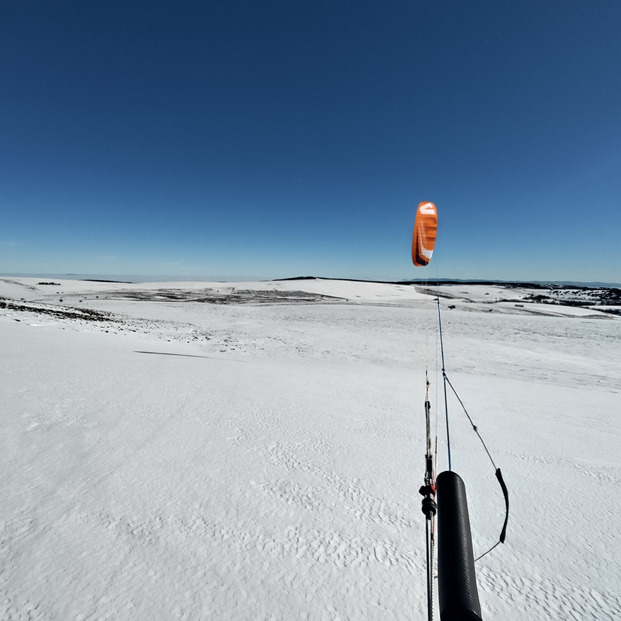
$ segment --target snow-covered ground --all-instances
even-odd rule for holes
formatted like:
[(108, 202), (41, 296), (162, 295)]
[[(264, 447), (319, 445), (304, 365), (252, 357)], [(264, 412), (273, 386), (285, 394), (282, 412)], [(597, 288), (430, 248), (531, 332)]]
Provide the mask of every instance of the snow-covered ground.
[[(424, 472), (424, 368), (429, 367), (433, 412), (438, 414), (439, 470), (447, 467), (434, 297), (413, 286), (319, 280), (282, 281), (270, 283), (100, 283), (63, 280), (41, 286), (35, 278), (0, 279), (0, 388), (2, 449), (0, 463), (0, 619), (426, 619), (425, 526), (418, 492)], [(532, 292), (482, 284), (441, 286), (447, 372), (486, 441), (510, 489), (511, 509), (507, 542), (476, 564), (484, 619), (621, 619), (621, 417), (621, 318), (599, 310), (529, 302)], [(466, 482), (476, 555), (495, 543), (502, 526), (504, 503), (489, 461), (455, 400), (449, 401), (453, 467)]]

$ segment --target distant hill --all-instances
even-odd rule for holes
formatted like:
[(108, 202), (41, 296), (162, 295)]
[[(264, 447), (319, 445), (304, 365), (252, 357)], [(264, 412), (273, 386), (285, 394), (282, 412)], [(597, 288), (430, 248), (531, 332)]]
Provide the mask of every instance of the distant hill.
[(390, 284), (409, 285), (424, 284), (428, 286), (451, 285), (489, 285), (504, 286), (514, 288), (518, 287), (525, 288), (545, 289), (556, 288), (578, 288), (582, 289), (605, 288), (621, 288), (621, 283), (593, 282), (563, 281), (512, 281), (473, 279), (474, 280), (462, 279), (420, 279), (384, 280), (341, 278), (316, 276), (298, 276), (276, 279), (274, 281), (319, 280), (339, 280), (351, 282), (366, 282)]

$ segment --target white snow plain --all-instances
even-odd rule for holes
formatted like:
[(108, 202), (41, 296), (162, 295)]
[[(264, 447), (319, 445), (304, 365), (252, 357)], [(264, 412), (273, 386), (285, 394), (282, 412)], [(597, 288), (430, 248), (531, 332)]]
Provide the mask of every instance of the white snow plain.
[[(0, 279), (0, 331), (1, 355), (0, 619), (164, 619), (426, 619), (425, 526), (418, 489), (423, 483), (425, 440), (425, 368), (429, 369), (433, 413), (438, 415), (438, 473), (447, 465), (435, 300), (418, 286), (315, 280), (256, 283), (97, 283), (65, 280), (43, 285), (31, 278)], [(481, 432), (508, 485), (512, 505), (506, 542), (476, 564), (483, 619), (621, 619), (621, 417), (621, 318), (595, 310), (528, 303), (528, 291), (480, 285), (443, 285), (443, 323), (447, 373)], [(503, 499), (490, 462), (454, 398), (449, 401), (453, 468), (466, 482), (475, 554), (481, 554), (497, 541), (504, 515)]]

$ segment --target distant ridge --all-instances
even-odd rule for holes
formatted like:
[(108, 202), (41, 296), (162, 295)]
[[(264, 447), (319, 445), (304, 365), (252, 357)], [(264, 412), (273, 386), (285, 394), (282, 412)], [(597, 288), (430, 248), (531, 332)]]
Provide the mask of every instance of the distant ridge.
[(435, 286), (456, 284), (461, 285), (495, 285), (511, 287), (541, 288), (541, 289), (554, 287), (563, 288), (579, 288), (583, 289), (604, 288), (621, 288), (621, 283), (591, 282), (557, 281), (505, 281), (501, 280), (467, 279), (432, 279), (382, 280), (345, 278), (314, 276), (297, 276), (295, 277), (272, 279), (274, 282), (281, 281), (324, 280), (337, 280), (349, 282), (363, 282), (383, 284), (410, 285), (422, 284), (430, 286)]

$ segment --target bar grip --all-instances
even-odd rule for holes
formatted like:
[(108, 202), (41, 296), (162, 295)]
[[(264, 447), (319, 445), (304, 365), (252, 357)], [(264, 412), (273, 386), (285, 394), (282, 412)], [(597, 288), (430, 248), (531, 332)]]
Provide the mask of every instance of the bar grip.
[(466, 493), (464, 482), (454, 471), (444, 471), (437, 476), (438, 522), (438, 570), (440, 615), (441, 621), (482, 621), (480, 605), (477, 587)]

